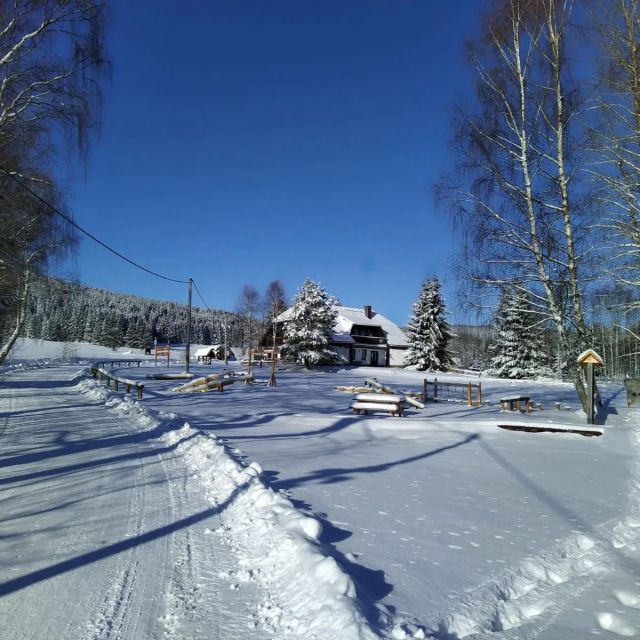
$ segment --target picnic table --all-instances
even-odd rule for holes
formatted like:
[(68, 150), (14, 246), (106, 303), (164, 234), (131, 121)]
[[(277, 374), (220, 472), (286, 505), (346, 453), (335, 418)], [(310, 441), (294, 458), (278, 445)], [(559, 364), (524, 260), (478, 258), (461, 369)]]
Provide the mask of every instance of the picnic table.
[(360, 414), (361, 410), (366, 416), (371, 411), (384, 411), (389, 412), (393, 416), (397, 415), (402, 416), (405, 406), (406, 400), (404, 396), (378, 393), (358, 393), (355, 397), (351, 407), (356, 414)]
[(524, 404), (525, 411), (526, 415), (530, 413), (532, 403), (529, 396), (524, 396), (510, 396), (504, 397), (500, 399), (500, 411), (506, 410), (508, 404), (508, 409), (512, 411), (521, 411), (522, 405)]

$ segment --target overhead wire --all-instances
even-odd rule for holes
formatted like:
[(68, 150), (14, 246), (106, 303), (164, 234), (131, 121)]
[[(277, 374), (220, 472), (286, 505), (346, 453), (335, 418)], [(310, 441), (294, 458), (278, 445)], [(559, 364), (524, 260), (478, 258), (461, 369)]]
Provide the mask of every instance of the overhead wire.
[(207, 304), (199, 290), (194, 280), (192, 278), (192, 283), (198, 295), (207, 309), (208, 310), (212, 312), (213, 311)]
[(113, 254), (139, 269), (159, 278), (169, 281), (182, 284), (188, 284), (188, 280), (182, 280), (168, 277), (153, 271), (143, 266), (127, 257), (102, 241), (78, 224), (71, 218), (43, 198), (36, 192), (1, 165), (0, 166), (0, 171), (26, 191), (42, 204), (61, 217), (72, 226)]

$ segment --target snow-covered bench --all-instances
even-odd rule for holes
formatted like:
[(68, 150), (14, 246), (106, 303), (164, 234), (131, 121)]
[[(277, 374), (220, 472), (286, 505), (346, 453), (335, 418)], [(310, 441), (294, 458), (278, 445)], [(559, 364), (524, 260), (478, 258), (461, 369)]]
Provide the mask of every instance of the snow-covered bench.
[(362, 412), (367, 416), (369, 411), (383, 411), (391, 413), (392, 417), (396, 415), (401, 416), (404, 410), (406, 401), (405, 397), (401, 395), (366, 393), (361, 393), (356, 395), (351, 407), (356, 414)]
[(510, 396), (506, 397), (500, 398), (500, 411), (504, 411), (506, 409), (506, 405), (508, 405), (509, 410), (516, 411), (514, 410), (520, 411), (523, 403), (524, 403), (525, 413), (529, 415), (532, 403), (529, 396)]

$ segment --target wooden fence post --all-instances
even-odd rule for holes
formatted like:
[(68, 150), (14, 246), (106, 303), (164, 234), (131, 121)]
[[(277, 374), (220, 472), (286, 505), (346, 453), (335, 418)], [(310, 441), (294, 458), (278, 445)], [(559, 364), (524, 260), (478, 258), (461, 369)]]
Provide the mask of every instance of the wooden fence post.
[(468, 406), (473, 406), (472, 401), (472, 390), (471, 383), (468, 383), (467, 388), (467, 402)]
[(481, 383), (478, 383), (478, 406), (480, 407), (482, 404), (482, 392)]
[(428, 399), (428, 382), (426, 378), (425, 378), (423, 382), (423, 402), (427, 403)]

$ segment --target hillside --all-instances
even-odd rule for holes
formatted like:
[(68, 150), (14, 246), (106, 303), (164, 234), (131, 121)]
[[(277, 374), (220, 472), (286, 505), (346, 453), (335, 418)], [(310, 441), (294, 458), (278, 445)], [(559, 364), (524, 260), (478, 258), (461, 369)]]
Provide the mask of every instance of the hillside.
[[(172, 302), (155, 300), (88, 287), (75, 283), (49, 278), (37, 281), (32, 289), (24, 332), (24, 337), (65, 342), (91, 342), (111, 347), (126, 346), (141, 348), (153, 344), (154, 338), (160, 343), (182, 343), (186, 341), (187, 319), (187, 305)], [(224, 342), (224, 321), (228, 323), (228, 344), (239, 345), (243, 342), (243, 325), (241, 315), (220, 310), (210, 310), (192, 307), (192, 343), (215, 344)]]

